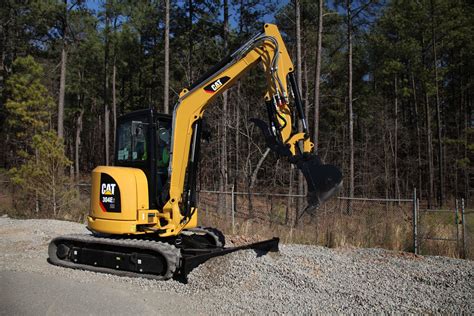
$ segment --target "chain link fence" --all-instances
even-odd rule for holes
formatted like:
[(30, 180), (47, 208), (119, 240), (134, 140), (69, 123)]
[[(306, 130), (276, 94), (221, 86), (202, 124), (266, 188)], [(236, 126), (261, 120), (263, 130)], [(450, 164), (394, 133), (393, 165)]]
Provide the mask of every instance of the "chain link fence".
[[(474, 243), (472, 239), (474, 227), (474, 210), (467, 208), (464, 200), (457, 200), (443, 210), (429, 210), (425, 207), (420, 208), (420, 203), (414, 194), (413, 198), (398, 199), (358, 198), (339, 197), (329, 200), (316, 210), (304, 211), (305, 197), (297, 194), (288, 194), (253, 192), (198, 190), (198, 199), (200, 224), (214, 226), (224, 230), (226, 234), (246, 235), (258, 237), (268, 237), (279, 236), (284, 242), (316, 244), (332, 247), (377, 247), (410, 252), (423, 255), (443, 255), (463, 258), (474, 259)], [(0, 212), (23, 217), (45, 217), (33, 212), (23, 214), (25, 203), (21, 199), (21, 194), (9, 181), (0, 181)], [(75, 184), (81, 204), (81, 209), (66, 219), (84, 221), (89, 203), (91, 186), (87, 183)]]
[[(253, 234), (265, 236), (277, 235), (287, 242), (293, 242), (317, 244), (333, 247), (353, 246), (358, 247), (376, 247), (411, 252), (424, 255), (443, 255), (462, 258), (474, 258), (474, 251), (471, 239), (474, 220), (473, 212), (460, 207), (447, 210), (436, 210), (420, 209), (420, 204), (415, 191), (412, 198), (389, 199), (385, 198), (343, 197), (334, 198), (324, 203), (319, 209), (307, 213), (297, 207), (305, 204), (305, 197), (300, 195), (250, 192), (199, 190), (199, 207), (201, 216), (206, 223), (224, 228), (227, 233), (240, 234)], [(223, 201), (225, 205), (218, 204)]]

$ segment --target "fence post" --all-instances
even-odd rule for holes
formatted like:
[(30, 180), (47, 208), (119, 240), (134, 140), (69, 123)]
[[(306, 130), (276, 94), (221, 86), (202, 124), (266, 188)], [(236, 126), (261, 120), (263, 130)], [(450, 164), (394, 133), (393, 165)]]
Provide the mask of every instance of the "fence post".
[(234, 195), (234, 185), (232, 185), (231, 190), (231, 206), (232, 224), (232, 234), (235, 234), (235, 212)]
[(462, 257), (464, 260), (466, 257), (466, 232), (465, 213), (465, 207), (464, 198), (462, 198), (461, 201), (461, 211), (462, 229), (463, 246), (463, 250)]
[(417, 225), (418, 225), (417, 219), (418, 215), (417, 195), (416, 188), (414, 189), (413, 200), (413, 240), (414, 252), (417, 256), (418, 252), (418, 229)]

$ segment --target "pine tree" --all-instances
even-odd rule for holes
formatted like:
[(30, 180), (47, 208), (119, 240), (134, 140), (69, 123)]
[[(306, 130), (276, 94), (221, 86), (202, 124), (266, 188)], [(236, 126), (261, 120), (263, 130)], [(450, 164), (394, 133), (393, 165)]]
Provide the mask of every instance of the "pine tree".
[(6, 121), (9, 128), (11, 138), (10, 143), (17, 154), (20, 152), (31, 152), (29, 145), (33, 136), (48, 129), (51, 114), (54, 104), (54, 102), (48, 91), (41, 81), (44, 73), (42, 66), (35, 61), (32, 56), (17, 58), (13, 64), (13, 72), (6, 82), (6, 93), (8, 97), (5, 105), (7, 117)]
[(43, 68), (30, 56), (23, 58), (18, 58), (13, 64), (13, 73), (6, 82), (8, 97), (6, 104), (8, 125), (15, 131), (12, 141), (16, 146), (17, 156), (23, 159), (17, 163), (20, 167), (10, 169), (9, 173), (13, 182), (21, 187), (23, 191), (22, 196), (34, 198), (36, 211), (40, 210), (40, 205), (53, 211), (53, 215), (57, 216), (61, 207), (72, 201), (72, 194), (70, 189), (67, 185), (69, 180), (63, 173), (65, 168), (72, 163), (65, 156), (62, 139), (50, 130), (50, 112), (54, 106), (54, 102), (46, 88), (41, 82), (43, 75)]

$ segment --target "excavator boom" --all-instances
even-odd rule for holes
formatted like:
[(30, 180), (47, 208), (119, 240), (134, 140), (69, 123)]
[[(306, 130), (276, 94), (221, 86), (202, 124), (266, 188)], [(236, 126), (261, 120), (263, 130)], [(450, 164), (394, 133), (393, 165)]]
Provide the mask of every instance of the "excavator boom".
[[(194, 193), (196, 167), (199, 153), (198, 149), (202, 118), (208, 104), (229, 88), (243, 75), (256, 65), (261, 64), (266, 75), (267, 85), (265, 100), (269, 123), (256, 119), (252, 120), (262, 131), (269, 148), (279, 155), (284, 156), (301, 170), (308, 183), (308, 208), (314, 208), (335, 193), (342, 186), (342, 174), (337, 167), (323, 164), (313, 152), (314, 146), (309, 137), (308, 126), (305, 116), (299, 90), (294, 74), (294, 67), (280, 33), (275, 25), (265, 24), (262, 33), (256, 35), (230, 55), (188, 89), (183, 89), (173, 112), (173, 137), (170, 168), (170, 198), (164, 207), (164, 213), (181, 214), (174, 224), (181, 226), (191, 219), (196, 205)], [(291, 117), (295, 117), (301, 122), (302, 132), (296, 130)]]

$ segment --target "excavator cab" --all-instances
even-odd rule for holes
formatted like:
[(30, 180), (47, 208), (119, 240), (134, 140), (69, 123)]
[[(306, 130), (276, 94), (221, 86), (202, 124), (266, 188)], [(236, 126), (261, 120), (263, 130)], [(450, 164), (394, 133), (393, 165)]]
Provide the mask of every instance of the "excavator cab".
[(132, 112), (119, 118), (117, 124), (117, 138), (114, 157), (115, 157), (115, 166), (135, 168), (142, 170), (145, 174), (148, 182), (149, 207), (153, 209), (161, 209), (166, 201), (168, 193), (168, 169), (171, 138), (171, 129), (172, 119), (170, 115), (158, 113), (153, 109), (146, 109)]

